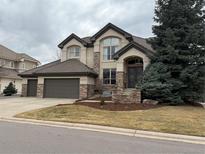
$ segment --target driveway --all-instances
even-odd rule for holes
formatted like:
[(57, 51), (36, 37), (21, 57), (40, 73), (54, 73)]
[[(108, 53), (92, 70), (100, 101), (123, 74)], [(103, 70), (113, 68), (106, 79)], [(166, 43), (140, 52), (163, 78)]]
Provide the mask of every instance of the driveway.
[(55, 99), (45, 98), (27, 97), (1, 97), (0, 102), (0, 117), (3, 118), (8, 118), (12, 117), (17, 114), (20, 113), (25, 112), (31, 110), (48, 107), (53, 106), (59, 104), (71, 104), (76, 100), (72, 99)]

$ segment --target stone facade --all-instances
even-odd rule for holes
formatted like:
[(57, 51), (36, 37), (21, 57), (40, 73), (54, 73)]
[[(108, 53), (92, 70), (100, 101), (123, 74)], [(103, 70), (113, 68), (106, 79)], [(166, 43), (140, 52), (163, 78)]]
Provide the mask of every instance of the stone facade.
[(22, 90), (21, 95), (24, 97), (28, 96), (27, 95), (27, 84), (22, 84)]
[(44, 85), (42, 84), (38, 84), (37, 87), (37, 97), (43, 98), (44, 92)]
[(98, 74), (100, 71), (100, 52), (94, 52), (94, 68), (93, 68)]
[[(93, 66), (94, 71), (98, 73), (99, 75), (100, 73), (100, 52), (94, 52), (94, 68)], [(99, 91), (101, 88), (101, 82), (98, 76), (95, 81), (95, 86), (96, 84), (95, 89), (95, 90)]]
[(126, 103), (124, 104), (129, 103), (141, 103), (141, 91), (137, 89), (131, 89), (123, 90), (119, 90), (115, 89), (117, 90), (113, 90), (112, 95), (112, 99), (113, 103), (124, 103), (122, 104)]
[(94, 91), (95, 85), (85, 84), (80, 84), (80, 99), (84, 99), (89, 97), (93, 95), (94, 93)]
[(117, 89), (119, 90), (123, 90), (125, 87), (125, 79), (124, 81), (125, 77), (125, 73), (123, 72), (116, 72), (116, 79)]

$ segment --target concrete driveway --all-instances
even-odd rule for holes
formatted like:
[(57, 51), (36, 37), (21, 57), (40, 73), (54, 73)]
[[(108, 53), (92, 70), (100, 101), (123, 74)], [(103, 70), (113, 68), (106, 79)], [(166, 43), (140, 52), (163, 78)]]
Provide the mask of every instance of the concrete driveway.
[(55, 99), (45, 98), (27, 97), (5, 97), (0, 99), (0, 118), (10, 118), (19, 113), (25, 112), (31, 110), (53, 106), (59, 104), (71, 104), (76, 100), (72, 99)]

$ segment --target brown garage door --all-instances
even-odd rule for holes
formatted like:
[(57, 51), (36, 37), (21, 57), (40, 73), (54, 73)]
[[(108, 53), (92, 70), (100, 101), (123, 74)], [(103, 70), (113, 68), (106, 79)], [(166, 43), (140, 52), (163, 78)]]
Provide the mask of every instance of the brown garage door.
[(30, 79), (28, 80), (27, 89), (27, 96), (36, 96), (37, 92), (37, 79)]
[(72, 79), (68, 78), (70, 79), (45, 79), (44, 84), (44, 97), (47, 98), (79, 98), (79, 79)]

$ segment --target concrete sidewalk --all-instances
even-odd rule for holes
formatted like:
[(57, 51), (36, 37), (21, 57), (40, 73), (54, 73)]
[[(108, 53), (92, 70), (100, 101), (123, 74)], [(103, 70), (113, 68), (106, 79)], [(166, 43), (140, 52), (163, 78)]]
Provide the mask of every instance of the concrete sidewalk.
[(24, 123), (28, 123), (30, 124), (47, 126), (54, 127), (66, 128), (73, 129), (85, 130), (101, 132), (117, 134), (130, 136), (146, 138), (164, 140), (173, 141), (189, 143), (196, 144), (200, 144), (205, 145), (205, 137), (190, 136), (186, 135), (173, 134), (156, 132), (146, 131), (130, 129), (119, 128), (113, 127), (103, 126), (86, 124), (68, 123), (60, 122), (46, 121), (29, 119), (17, 118), (5, 118), (1, 117), (0, 120), (8, 122)]

